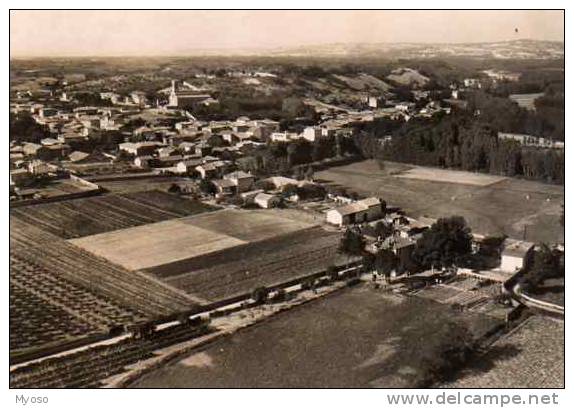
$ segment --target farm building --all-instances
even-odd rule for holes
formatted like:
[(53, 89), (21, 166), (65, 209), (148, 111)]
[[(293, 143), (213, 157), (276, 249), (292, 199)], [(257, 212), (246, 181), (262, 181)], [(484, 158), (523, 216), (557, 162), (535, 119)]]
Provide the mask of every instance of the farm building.
[(326, 218), (327, 222), (339, 226), (369, 221), (382, 217), (383, 213), (382, 203), (380, 199), (373, 197), (364, 199), (327, 211)]
[(176, 150), (174, 147), (169, 146), (167, 147), (159, 148), (157, 152), (159, 157), (165, 157), (181, 155), (177, 148)]
[(367, 104), (368, 106), (372, 108), (379, 108), (384, 107), (386, 102), (385, 98), (377, 96), (369, 96), (366, 98)]
[(133, 143), (127, 142), (119, 144), (119, 149), (127, 153), (135, 156), (139, 156), (150, 155), (156, 152), (160, 144), (156, 142), (147, 142)]
[(311, 142), (314, 142), (321, 138), (323, 135), (322, 129), (318, 127), (306, 127), (304, 130), (302, 135), (304, 139), (305, 139)]
[(146, 168), (150, 167), (150, 163), (154, 158), (154, 157), (150, 155), (147, 155), (143, 156), (139, 156), (134, 159), (134, 165), (135, 165), (142, 168)]
[(85, 162), (89, 158), (90, 154), (85, 152), (79, 151), (73, 151), (68, 157), (68, 158), (71, 162), (78, 163)]
[(529, 242), (510, 239), (505, 239), (504, 245), (501, 256), (500, 270), (507, 272), (516, 272), (523, 268), (528, 266), (532, 260), (534, 252), (534, 244)]
[(184, 109), (192, 108), (201, 105), (207, 105), (215, 104), (219, 103), (208, 94), (198, 93), (198, 90), (178, 89), (176, 81), (172, 81), (172, 84), (169, 96), (169, 101), (168, 106), (173, 107)]
[(242, 171), (236, 171), (231, 173), (224, 175), (223, 179), (231, 181), (236, 188), (237, 192), (241, 193), (248, 191), (252, 188), (256, 178), (252, 175)]
[(288, 142), (299, 138), (299, 136), (297, 133), (289, 132), (275, 132), (270, 135), (270, 137), (271, 141), (278, 142)]
[(258, 193), (254, 198), (254, 200), (255, 204), (256, 204), (262, 208), (272, 208), (278, 205), (280, 201), (279, 197), (274, 195), (263, 193)]
[(265, 191), (261, 189), (256, 189), (258, 190), (254, 190), (246, 192), (240, 194), (240, 196), (244, 201), (249, 202), (253, 202), (255, 197), (260, 193), (262, 193)]
[(415, 248), (416, 243), (414, 240), (402, 238), (397, 238), (393, 247), (393, 251), (397, 256), (398, 259), (397, 272), (401, 273), (407, 270), (412, 263), (412, 254)]
[(217, 191), (217, 195), (232, 195), (235, 191), (236, 190), (236, 186), (231, 180), (225, 179), (219, 179), (215, 180), (210, 181), (215, 187)]
[(40, 160), (34, 160), (28, 163), (28, 170), (31, 174), (36, 175), (46, 175), (57, 170), (56, 166), (50, 165)]
[(202, 157), (210, 154), (212, 150), (211, 146), (205, 142), (199, 142), (195, 147), (195, 154), (200, 156)]
[(176, 168), (177, 173), (188, 174), (194, 172), (196, 167), (202, 163), (199, 159), (186, 159), (177, 163)]
[(200, 174), (202, 179), (208, 179), (217, 177), (220, 175), (229, 167), (230, 163), (226, 161), (216, 161), (212, 162), (199, 165), (195, 168)]
[(29, 173), (27, 169), (13, 169), (15, 170), (10, 170), (10, 184), (13, 185), (18, 186), (22, 186), (28, 184), (33, 178), (31, 174)]
[(276, 189), (282, 189), (284, 186), (289, 185), (299, 185), (299, 181), (298, 180), (282, 176), (274, 176), (266, 179), (264, 179), (272, 184), (273, 184)]

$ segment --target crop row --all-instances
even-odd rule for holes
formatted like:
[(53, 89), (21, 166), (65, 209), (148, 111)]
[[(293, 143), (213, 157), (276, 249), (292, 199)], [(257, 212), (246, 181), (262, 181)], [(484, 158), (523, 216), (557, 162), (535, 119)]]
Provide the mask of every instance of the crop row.
[(10, 243), (12, 253), (17, 257), (27, 260), (67, 279), (82, 287), (91, 289), (102, 296), (126, 305), (148, 317), (160, 316), (189, 308), (194, 304), (186, 297), (177, 293), (162, 285), (110, 262), (103, 258), (94, 255), (72, 244), (23, 221), (11, 217)]
[(206, 327), (196, 328), (182, 325), (178, 325), (141, 339), (130, 338), (112, 345), (99, 346), (61, 357), (48, 359), (19, 368), (10, 373), (10, 387), (15, 388), (76, 388), (87, 387), (92, 388), (100, 386), (103, 380), (124, 371), (126, 366), (151, 357), (154, 351), (182, 342), (206, 333)]
[(113, 194), (38, 205), (15, 208), (11, 210), (11, 215), (24, 221), (32, 223), (46, 231), (65, 239), (75, 238), (157, 222), (203, 212), (210, 208), (200, 203), (188, 200), (159, 191), (148, 191), (118, 195)]
[[(132, 309), (98, 295), (89, 290), (79, 286), (55, 273), (11, 253), (10, 262), (10, 283), (19, 290), (11, 294), (11, 334), (15, 335), (14, 349), (21, 343), (25, 343), (31, 339), (37, 338), (37, 327), (25, 325), (21, 320), (25, 319), (26, 312), (36, 314), (47, 321), (53, 321), (56, 328), (63, 312), (72, 316), (72, 320), (79, 320), (89, 324), (83, 335), (93, 334), (95, 327), (105, 332), (114, 326), (140, 322), (146, 317)], [(44, 304), (48, 304), (51, 308), (36, 309), (31, 299), (41, 299)], [(57, 333), (59, 337), (52, 340), (66, 337), (66, 333)], [(54, 309), (58, 313), (51, 313)], [(33, 345), (40, 345), (38, 341)]]
[(220, 257), (219, 262), (206, 264), (203, 268), (195, 269), (166, 279), (167, 283), (187, 292), (212, 301), (219, 300), (250, 291), (256, 287), (276, 284), (285, 281), (323, 269), (333, 263), (337, 255), (338, 235), (326, 233), (320, 229), (313, 229), (299, 232), (291, 235), (282, 241), (276, 239), (245, 246), (239, 256)]
[(10, 281), (10, 310), (9, 314), (10, 332), (10, 350), (15, 351), (39, 347), (96, 333), (98, 328), (68, 313), (63, 309), (37, 296), (20, 285)]

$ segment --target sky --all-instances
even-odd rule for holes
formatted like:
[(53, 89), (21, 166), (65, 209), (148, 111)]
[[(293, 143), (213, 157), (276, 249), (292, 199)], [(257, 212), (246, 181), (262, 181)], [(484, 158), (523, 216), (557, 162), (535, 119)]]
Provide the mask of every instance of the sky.
[(82, 11), (38, 11), (12, 10), (10, 14), (10, 51), (12, 57), (31, 56), (101, 56), (180, 55), (202, 50), (269, 49), (336, 43), (390, 43), (403, 42), (436, 43), (489, 42), (523, 38), (564, 41), (564, 20), (562, 11), (511, 10), (507, 11), (323, 11)]

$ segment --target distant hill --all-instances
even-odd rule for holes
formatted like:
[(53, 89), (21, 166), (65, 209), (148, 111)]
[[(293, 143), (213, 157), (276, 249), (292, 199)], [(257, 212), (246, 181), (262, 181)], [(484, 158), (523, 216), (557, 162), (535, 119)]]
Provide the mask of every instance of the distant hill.
[(423, 86), (429, 82), (429, 78), (421, 74), (417, 71), (409, 68), (399, 68), (392, 71), (391, 75), (387, 76), (387, 79), (391, 81), (402, 85), (413, 86)]
[(414, 59), (412, 58), (428, 58), (460, 56), (475, 58), (515, 59), (559, 59), (564, 58), (564, 43), (556, 41), (546, 41), (523, 39), (519, 40), (483, 43), (437, 44), (405, 43), (342, 44), (315, 45), (281, 49), (265, 53), (272, 56), (340, 57), (380, 57)]

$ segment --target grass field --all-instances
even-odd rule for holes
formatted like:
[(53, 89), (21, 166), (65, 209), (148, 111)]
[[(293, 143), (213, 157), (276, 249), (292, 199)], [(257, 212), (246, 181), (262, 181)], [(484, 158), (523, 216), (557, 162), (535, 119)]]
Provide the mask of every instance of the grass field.
[(443, 386), (453, 388), (486, 388), (492, 387), (509, 388), (564, 388), (565, 365), (565, 328), (563, 322), (540, 316), (532, 316), (524, 324), (494, 344), (489, 351), (478, 361), (466, 370), (462, 371), (456, 380)]
[[(537, 242), (564, 242), (564, 230), (559, 222), (561, 206), (564, 202), (564, 187), (536, 182), (509, 178), (485, 186), (443, 182), (428, 176), (426, 180), (398, 177), (413, 171), (413, 166), (387, 162), (382, 170), (373, 159), (347, 165), (328, 169), (315, 174), (315, 178), (332, 184), (345, 186), (362, 194), (379, 196), (391, 205), (399, 206), (414, 216), (427, 216), (435, 218), (456, 215), (464, 216), (474, 232), (485, 234), (504, 233), (512, 237)], [(418, 166), (415, 174), (435, 174), (436, 170), (421, 170)], [(467, 180), (484, 176), (471, 173), (464, 173)], [(461, 180), (459, 171), (451, 173)]]
[(191, 217), (181, 220), (183, 223), (197, 227), (206, 229), (221, 234), (231, 236), (238, 239), (250, 242), (258, 241), (293, 232), (310, 227), (311, 223), (307, 221), (288, 216), (287, 211), (279, 210), (258, 210), (254, 211), (236, 210), (226, 210), (195, 217)]
[[(425, 373), (421, 372), (421, 361), (437, 352), (447, 339), (437, 339), (435, 334), (449, 324), (468, 326), (478, 319), (481, 324), (474, 322), (473, 326), (491, 326), (499, 321), (472, 314), (460, 314), (448, 307), (428, 300), (387, 295), (364, 286), (340, 291), (326, 297), (292, 309), (196, 350), (178, 361), (152, 372), (137, 382), (134, 387), (228, 388), (275, 387), (315, 388), (332, 387), (413, 387), (424, 379)], [(484, 331), (484, 327), (476, 330)]]
[(409, 179), (430, 181), (478, 186), (488, 186), (506, 179), (505, 177), (459, 171), (447, 170), (422, 167), (415, 167), (394, 176), (396, 177)]
[(11, 209), (10, 214), (16, 218), (32, 223), (48, 232), (66, 239), (75, 238), (171, 219), (200, 213), (212, 210), (213, 208), (200, 202), (184, 199), (168, 193), (157, 191), (147, 191), (123, 194), (114, 194), (22, 207)]

